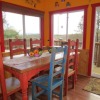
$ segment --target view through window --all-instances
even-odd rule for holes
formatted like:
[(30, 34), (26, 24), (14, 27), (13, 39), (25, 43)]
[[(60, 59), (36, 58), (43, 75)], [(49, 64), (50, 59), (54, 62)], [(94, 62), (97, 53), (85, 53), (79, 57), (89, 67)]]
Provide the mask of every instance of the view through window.
[(41, 38), (40, 31), (40, 17), (31, 16), (19, 14), (8, 12), (3, 12), (3, 21), (4, 33), (5, 47), (6, 51), (8, 48), (9, 50), (8, 39), (17, 39), (15, 38), (21, 39), (26, 38), (27, 40), (27, 47), (29, 47), (29, 39), (31, 38), (35, 39), (39, 39)]
[(69, 39), (74, 40), (79, 39), (80, 43), (80, 47), (82, 48), (83, 36), (83, 27), (84, 21), (83, 23), (84, 19), (84, 16), (83, 18), (84, 14), (84, 11), (74, 11), (76, 12), (71, 12), (58, 14), (54, 14), (53, 17), (53, 44), (56, 45), (61, 45), (59, 44), (60, 42), (58, 41), (67, 41)]
[(96, 7), (95, 14), (95, 21), (94, 34), (94, 38), (93, 51), (92, 64), (92, 76), (97, 77), (99, 77), (100, 79), (100, 6), (98, 7)]

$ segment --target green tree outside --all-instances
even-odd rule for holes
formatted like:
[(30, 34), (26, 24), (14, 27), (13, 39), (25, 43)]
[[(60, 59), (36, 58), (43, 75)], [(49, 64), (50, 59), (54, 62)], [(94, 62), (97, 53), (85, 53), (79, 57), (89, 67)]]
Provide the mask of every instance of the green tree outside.
[(4, 37), (5, 39), (12, 38), (16, 38), (14, 37), (18, 36), (18, 32), (15, 30), (11, 28), (8, 28), (4, 30)]
[(19, 36), (19, 32), (14, 29), (14, 28), (10, 26), (6, 19), (6, 14), (7, 13), (3, 12), (3, 20), (4, 32), (4, 39), (8, 39), (11, 38), (9, 39), (14, 38), (17, 36)]

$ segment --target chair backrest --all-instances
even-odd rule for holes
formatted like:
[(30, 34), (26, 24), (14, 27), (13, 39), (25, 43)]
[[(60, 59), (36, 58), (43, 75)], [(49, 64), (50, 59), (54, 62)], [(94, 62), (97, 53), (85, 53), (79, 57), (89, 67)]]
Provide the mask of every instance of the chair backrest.
[(14, 55), (21, 52), (22, 53), (23, 52), (25, 56), (27, 52), (26, 43), (26, 39), (21, 40), (19, 39), (14, 40), (16, 41), (12, 41), (12, 39), (9, 39), (9, 43), (10, 53), (10, 57), (12, 60), (13, 56)]
[(67, 42), (68, 47), (68, 51), (67, 58), (66, 70), (65, 75), (68, 74), (69, 68), (75, 70), (76, 70), (78, 59), (78, 48), (79, 40), (78, 39), (75, 41), (68, 39), (68, 44)]
[[(64, 75), (64, 70), (66, 69), (64, 69), (66, 65), (67, 53), (67, 46), (63, 47), (53, 47), (52, 50), (50, 64), (49, 78), (48, 82), (49, 80), (48, 84), (49, 83), (48, 85), (50, 89), (52, 87), (53, 79), (57, 76), (59, 75), (61, 77), (59, 77), (61, 81), (60, 82), (62, 81), (63, 83)], [(59, 66), (63, 67), (60, 69), (62, 70), (60, 70), (56, 72), (55, 73), (54, 69), (56, 65)], [(59, 59), (59, 57), (60, 57), (60, 58)]]
[(42, 45), (41, 40), (36, 39), (34, 40), (33, 41), (31, 37), (30, 39), (30, 49), (35, 48), (42, 48)]
[(68, 45), (68, 41), (64, 41), (64, 43), (62, 40), (61, 45), (61, 46)]

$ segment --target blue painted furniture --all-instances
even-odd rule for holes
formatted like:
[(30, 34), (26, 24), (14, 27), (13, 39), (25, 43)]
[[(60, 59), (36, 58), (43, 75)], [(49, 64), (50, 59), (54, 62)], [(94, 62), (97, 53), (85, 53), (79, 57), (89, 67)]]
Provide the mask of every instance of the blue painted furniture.
[[(66, 64), (67, 52), (67, 46), (63, 47), (54, 47), (53, 46), (51, 55), (50, 66), (49, 75), (44, 75), (40, 76), (32, 81), (32, 100), (36, 100), (38, 96), (44, 93), (45, 94), (47, 94), (48, 98), (48, 100), (52, 100), (52, 94), (55, 94), (59, 96), (60, 100), (62, 100), (63, 96), (63, 89), (64, 77), (64, 73)], [(59, 66), (63, 67), (60, 69), (62, 70), (60, 70), (56, 72), (55, 73), (54, 68), (56, 65)], [(58, 57), (56, 56), (59, 56), (58, 52), (59, 53), (63, 52), (62, 55), (63, 55), (62, 58), (56, 59), (56, 60), (54, 59)], [(37, 93), (36, 90), (36, 86), (40, 87), (42, 90)], [(58, 87), (60, 87), (60, 91), (59, 92), (55, 92), (54, 89)], [(56, 76), (60, 75), (59, 76), (59, 77)]]

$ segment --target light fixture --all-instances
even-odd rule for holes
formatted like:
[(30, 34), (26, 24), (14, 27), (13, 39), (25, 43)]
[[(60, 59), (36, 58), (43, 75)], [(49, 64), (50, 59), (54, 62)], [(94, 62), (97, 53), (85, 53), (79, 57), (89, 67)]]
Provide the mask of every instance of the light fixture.
[(70, 2), (67, 2), (66, 5), (66, 7), (70, 7), (71, 6)]

